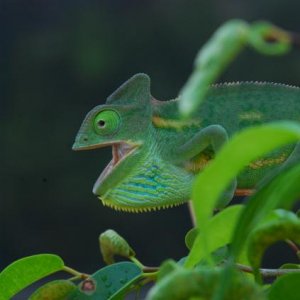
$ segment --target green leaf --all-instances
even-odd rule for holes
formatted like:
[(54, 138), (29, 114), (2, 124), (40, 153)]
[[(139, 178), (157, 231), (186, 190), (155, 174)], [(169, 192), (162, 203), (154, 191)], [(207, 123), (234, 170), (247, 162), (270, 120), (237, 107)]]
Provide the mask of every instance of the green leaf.
[(230, 20), (218, 29), (205, 45), (201, 48), (196, 57), (195, 62), (195, 69), (180, 92), (181, 96), (181, 100), (179, 102), (179, 110), (182, 115), (186, 117), (192, 114), (204, 99), (208, 90), (210, 85), (219, 77), (222, 72), (242, 49), (245, 45), (247, 37), (249, 25), (244, 20)]
[(160, 267), (158, 272), (157, 279), (158, 282), (171, 273), (177, 270), (182, 268), (180, 263), (173, 261), (175, 260), (169, 259), (165, 261), (164, 261)]
[(296, 222), (300, 221), (298, 217), (294, 212), (283, 209), (276, 209), (272, 211), (258, 224), (257, 223), (257, 228), (264, 225), (265, 224), (269, 224), (272, 222), (276, 222), (282, 220), (288, 220), (291, 222)]
[(184, 266), (184, 264), (186, 260), (186, 256), (181, 258), (177, 261), (178, 266), (179, 265), (180, 266)]
[(300, 194), (300, 187), (299, 183), (300, 179), (300, 164), (296, 165), (291, 165), (283, 170), (283, 171), (276, 176), (270, 179), (257, 193), (250, 197), (244, 211), (242, 213), (238, 222), (239, 225), (236, 227), (231, 247), (231, 255), (236, 259), (237, 259), (245, 244), (250, 232), (275, 208), (284, 204), (288, 209)]
[[(220, 27), (208, 41), (200, 50), (196, 56), (194, 69), (191, 75), (181, 91), (181, 101), (179, 101), (179, 110), (182, 115), (186, 117), (190, 115), (198, 108), (205, 97), (210, 85), (216, 81), (221, 74), (226, 68), (243, 49), (248, 44), (257, 51), (266, 55), (284, 55), (291, 49), (292, 39), (291, 35), (287, 32), (267, 22), (257, 22), (250, 25), (242, 20), (234, 19), (228, 21)], [(266, 40), (266, 37), (270, 37), (274, 40), (272, 44)]]
[(289, 263), (285, 263), (287, 264), (283, 264), (282, 267), (281, 265), (279, 269), (300, 269), (300, 265), (299, 264)]
[(300, 291), (300, 273), (294, 273), (286, 275), (280, 277), (274, 282), (269, 291), (269, 295), (268, 299), (271, 300), (297, 300), (299, 299)]
[(133, 263), (129, 262), (122, 262), (110, 265), (101, 269), (92, 275), (92, 276), (81, 283), (78, 289), (72, 296), (71, 300), (84, 300), (88, 299), (93, 300), (122, 299), (118, 297), (120, 297), (129, 290), (131, 289), (131, 282), (134, 282), (139, 279), (142, 275), (142, 270)]
[(114, 263), (114, 257), (115, 255), (119, 255), (128, 258), (136, 255), (134, 251), (129, 245), (126, 240), (113, 230), (109, 229), (104, 232), (99, 236), (99, 240), (100, 248), (105, 263), (110, 264)]
[(193, 229), (189, 230), (185, 237), (185, 241), (186, 247), (190, 250), (192, 247), (194, 243), (199, 232), (198, 228), (191, 228)]
[[(209, 220), (206, 233), (210, 237), (209, 241), (208, 250), (210, 254), (217, 249), (226, 245), (231, 241), (232, 235), (237, 221), (241, 212), (244, 207), (243, 205), (234, 205), (229, 207), (228, 207), (217, 214), (210, 220)], [(203, 232), (201, 231), (196, 238), (193, 244), (192, 251), (189, 255), (185, 263), (185, 266), (193, 266), (200, 262), (204, 258), (206, 253), (204, 247), (205, 242), (205, 238)]]
[(111, 300), (124, 300), (126, 295), (130, 292), (135, 289), (139, 289), (141, 287), (137, 286), (137, 284), (141, 279), (142, 278), (142, 274), (141, 274), (131, 279), (133, 280), (130, 280), (125, 284), (115, 293), (108, 299)]
[[(280, 173), (272, 177), (267, 181), (265, 181), (263, 186), (254, 195), (249, 198), (246, 206), (239, 218), (230, 249), (230, 255), (229, 260), (232, 264), (240, 258), (238, 257), (245, 253), (245, 245), (250, 233), (258, 224), (262, 224), (268, 220), (272, 220), (271, 214), (268, 216), (273, 209), (284, 204), (288, 209), (300, 194), (300, 187), (299, 183), (300, 179), (300, 164), (296, 165), (291, 164)], [(229, 271), (224, 276), (224, 287), (229, 284), (231, 275)], [(259, 274), (255, 275), (259, 280)], [(296, 219), (294, 215), (293, 219)]]
[(195, 270), (189, 270), (181, 268), (176, 269), (178, 270), (173, 270), (171, 273), (164, 277), (152, 288), (147, 296), (146, 300), (160, 300), (167, 299), (178, 300), (189, 299), (193, 297), (201, 296), (205, 299), (208, 299), (202, 294), (205, 290), (205, 294), (211, 296), (213, 288), (215, 287), (217, 278), (213, 272), (208, 273), (204, 275), (203, 274), (199, 275), (200, 272), (195, 273)]
[(254, 229), (254, 230), (249, 237), (248, 244), (248, 255), (249, 261), (254, 270), (257, 279), (261, 281), (259, 269), (263, 255), (266, 249), (271, 245), (278, 241), (282, 241), (288, 239), (294, 240), (298, 242), (300, 241), (300, 221), (295, 214), (287, 211), (285, 213), (281, 210), (279, 215), (277, 219), (272, 219), (268, 222), (265, 222), (261, 225)]
[[(275, 149), (290, 143), (294, 143), (300, 139), (300, 126), (298, 123), (286, 121), (277, 122), (248, 128), (236, 134), (220, 151), (214, 160), (199, 174), (194, 182), (192, 194), (193, 205), (195, 213), (197, 226), (200, 227), (204, 238), (203, 245), (205, 254), (209, 259), (209, 254), (210, 250), (208, 246), (211, 239), (208, 233), (208, 223), (218, 202), (220, 196), (229, 185), (237, 176), (240, 171), (252, 161), (262, 156)], [(195, 243), (187, 260), (187, 266), (191, 267), (197, 263), (198, 259), (196, 243)]]
[[(223, 270), (221, 269), (201, 269), (187, 270), (189, 269), (178, 268), (163, 278), (151, 289), (147, 297), (147, 300), (163, 300), (167, 299), (178, 300), (194, 299), (211, 300), (218, 292), (220, 281)], [(241, 299), (246, 300), (260, 300), (265, 299), (263, 292), (260, 288), (240, 273), (236, 272), (233, 277), (233, 279), (230, 283), (230, 287), (226, 291), (226, 293), (222, 299), (225, 300)]]
[(56, 300), (67, 300), (72, 293), (76, 290), (77, 290), (77, 286), (72, 282), (68, 280), (55, 280), (44, 285), (34, 292), (29, 298), (29, 300), (43, 300), (47, 299)]
[[(275, 26), (268, 22), (263, 21), (259, 21), (252, 24), (251, 29), (249, 33), (248, 43), (256, 50), (261, 53), (267, 55), (283, 55), (287, 53), (291, 49), (292, 41), (292, 36), (288, 32), (283, 30), (280, 28)], [(274, 42), (270, 43), (266, 38), (268, 37), (273, 38)]]
[[(228, 256), (229, 254), (227, 245), (223, 247), (221, 247), (212, 252), (212, 259), (216, 265), (217, 265), (224, 261)], [(197, 228), (193, 228), (186, 234), (185, 239), (186, 246), (190, 249), (191, 249), (197, 237), (199, 231)], [(184, 265), (185, 261), (186, 261), (186, 257), (184, 257), (178, 262), (176, 262), (180, 265)], [(201, 261), (198, 263), (201, 264)], [(211, 219), (214, 220), (214, 219), (215, 218)]]
[(0, 300), (6, 300), (10, 299), (17, 293), (31, 284), (55, 272), (62, 270), (64, 266), (64, 262), (59, 256), (50, 254), (40, 254), (23, 258), (14, 262), (4, 269), (0, 274)]

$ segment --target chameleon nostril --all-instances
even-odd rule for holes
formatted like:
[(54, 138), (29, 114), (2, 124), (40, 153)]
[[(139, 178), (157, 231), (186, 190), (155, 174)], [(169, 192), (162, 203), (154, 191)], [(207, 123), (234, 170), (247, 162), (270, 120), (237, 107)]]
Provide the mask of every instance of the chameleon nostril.
[(89, 138), (85, 137), (84, 136), (83, 141), (88, 141), (88, 139)]

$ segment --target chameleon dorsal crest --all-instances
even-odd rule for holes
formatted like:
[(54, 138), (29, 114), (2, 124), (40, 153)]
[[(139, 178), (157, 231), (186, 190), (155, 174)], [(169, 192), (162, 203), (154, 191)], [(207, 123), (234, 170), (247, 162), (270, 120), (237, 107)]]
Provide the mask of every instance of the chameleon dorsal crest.
[(124, 83), (112, 94), (107, 98), (106, 104), (111, 105), (111, 104), (115, 105), (116, 104), (127, 105), (125, 104), (131, 105), (138, 106), (144, 109), (146, 107), (150, 107), (150, 101), (151, 97), (150, 90), (150, 79), (148, 75), (141, 73), (135, 75), (128, 80)]

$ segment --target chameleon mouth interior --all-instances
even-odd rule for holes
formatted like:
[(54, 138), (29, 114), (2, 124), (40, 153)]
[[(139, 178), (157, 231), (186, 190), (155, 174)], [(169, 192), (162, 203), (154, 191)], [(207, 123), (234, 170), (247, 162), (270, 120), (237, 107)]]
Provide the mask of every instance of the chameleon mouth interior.
[(120, 143), (115, 143), (111, 145), (112, 147), (112, 159), (100, 175), (96, 183), (96, 184), (103, 181), (112, 171), (115, 167), (117, 167), (120, 162), (124, 160), (136, 150), (137, 146), (138, 145), (131, 145), (124, 142), (118, 142)]

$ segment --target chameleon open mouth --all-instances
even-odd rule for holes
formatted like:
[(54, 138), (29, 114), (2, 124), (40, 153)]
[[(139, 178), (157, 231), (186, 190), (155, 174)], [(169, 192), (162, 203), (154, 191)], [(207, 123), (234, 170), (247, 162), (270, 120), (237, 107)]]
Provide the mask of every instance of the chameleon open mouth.
[(76, 151), (96, 149), (111, 146), (112, 148), (112, 159), (102, 172), (98, 178), (94, 186), (93, 191), (94, 194), (98, 195), (97, 190), (100, 185), (107, 176), (123, 161), (134, 152), (138, 148), (139, 144), (135, 143), (131, 143), (122, 141), (117, 141), (97, 144), (89, 145), (85, 145), (81, 143), (81, 136), (73, 145), (72, 149)]
[[(188, 174), (179, 175), (174, 184), (175, 187), (168, 185), (170, 178), (174, 178), (174, 174), (180, 173), (180, 169), (172, 166), (171, 170), (165, 167), (165, 162), (159, 160), (148, 163), (140, 159), (143, 149), (141, 148), (142, 144), (137, 142), (127, 141), (115, 141), (86, 145), (82, 142), (83, 138), (73, 145), (73, 150), (87, 150), (100, 148), (110, 146), (112, 147), (112, 159), (101, 173), (94, 185), (93, 192), (101, 201), (104, 205), (119, 211), (130, 212), (147, 212), (179, 205), (185, 202), (186, 196), (188, 192), (181, 188), (176, 188), (182, 184), (182, 178)], [(164, 169), (168, 174), (164, 177), (160, 177), (160, 169)], [(162, 193), (165, 197), (167, 201), (160, 201)], [(151, 155), (151, 151), (147, 151), (147, 155)], [(180, 191), (183, 191), (183, 196)]]
[(103, 181), (113, 170), (115, 168), (124, 160), (136, 150), (138, 145), (134, 144), (129, 144), (125, 142), (120, 142), (116, 143), (110, 144), (112, 147), (112, 159), (102, 172), (96, 182), (93, 189), (93, 194), (94, 192), (97, 196), (98, 195), (97, 190), (98, 187)]

